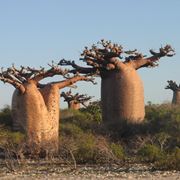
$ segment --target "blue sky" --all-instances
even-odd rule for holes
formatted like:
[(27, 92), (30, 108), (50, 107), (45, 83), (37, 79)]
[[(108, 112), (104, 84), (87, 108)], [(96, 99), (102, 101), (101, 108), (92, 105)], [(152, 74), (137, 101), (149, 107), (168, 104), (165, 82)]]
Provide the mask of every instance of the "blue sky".
[[(180, 83), (180, 22), (180, 0), (152, 0), (148, 1), (142, 0), (73, 0), (31, 0), (27, 1), (21, 0), (0, 0), (0, 67), (7, 67), (14, 63), (18, 66), (23, 65), (27, 65), (35, 67), (43, 66), (47, 67), (47, 63), (52, 60), (57, 61), (62, 58), (73, 59), (78, 63), (79, 56), (84, 46), (94, 43), (103, 38), (121, 44), (127, 49), (133, 49), (135, 48), (147, 55), (150, 48), (158, 49), (161, 45), (170, 44), (176, 49), (176, 55), (171, 58), (163, 58), (157, 68), (150, 69), (145, 68), (138, 71), (144, 83), (145, 97), (145, 101), (151, 101), (154, 103), (161, 103), (168, 100), (170, 101), (172, 97), (172, 92), (164, 89), (167, 80), (171, 79)], [(98, 99), (100, 98), (100, 79), (97, 79), (98, 85), (94, 86), (86, 83), (78, 83), (79, 86), (78, 91), (82, 93), (87, 93)], [(0, 107), (6, 104), (11, 104), (11, 98), (14, 88), (9, 85), (4, 85), (0, 81)], [(62, 103), (62, 108), (67, 106)]]

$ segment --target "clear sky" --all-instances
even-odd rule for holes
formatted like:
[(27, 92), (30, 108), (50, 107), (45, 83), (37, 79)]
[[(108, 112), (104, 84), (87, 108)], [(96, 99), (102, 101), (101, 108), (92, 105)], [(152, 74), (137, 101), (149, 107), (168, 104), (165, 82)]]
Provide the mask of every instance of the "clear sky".
[[(145, 97), (145, 101), (151, 101), (154, 103), (160, 103), (168, 100), (170, 101), (172, 97), (172, 91), (164, 89), (167, 80), (171, 79), (180, 83), (180, 0), (31, 0), (27, 1), (23, 0), (0, 0), (0, 67), (8, 67), (14, 62), (16, 66), (25, 65), (36, 67), (43, 66), (47, 67), (47, 63), (53, 60), (58, 62), (61, 58), (74, 59), (78, 64), (80, 53), (84, 46), (94, 43), (103, 38), (121, 44), (127, 49), (132, 49), (136, 48), (144, 54), (148, 54), (150, 48), (158, 49), (162, 45), (169, 43), (176, 49), (176, 55), (171, 58), (163, 58), (157, 68), (145, 68), (138, 71), (144, 83)], [(14, 88), (7, 84), (0, 83), (0, 108), (7, 104), (11, 105), (11, 98)], [(96, 99), (100, 99), (100, 79), (97, 79), (98, 85), (94, 86), (86, 83), (78, 83), (79, 87), (78, 92), (87, 93)], [(64, 103), (62, 107), (66, 106)]]

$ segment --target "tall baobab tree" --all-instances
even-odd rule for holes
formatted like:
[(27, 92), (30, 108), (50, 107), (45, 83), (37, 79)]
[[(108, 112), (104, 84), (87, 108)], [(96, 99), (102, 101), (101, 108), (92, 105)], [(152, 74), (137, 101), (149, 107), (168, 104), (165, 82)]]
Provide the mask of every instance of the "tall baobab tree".
[[(36, 68), (25, 67), (21, 66), (18, 70), (14, 65), (6, 70), (2, 70), (0, 74), (0, 80), (6, 83), (13, 85), (16, 89), (13, 95), (12, 102), (12, 115), (14, 123), (14, 126), (18, 127), (22, 130), (24, 130), (27, 136), (27, 142), (28, 146), (32, 153), (40, 153), (42, 149), (48, 153), (55, 153), (58, 151), (59, 143), (59, 105), (59, 90), (63, 88), (71, 85), (79, 81), (89, 81), (93, 82), (91, 75), (89, 78), (89, 74), (85, 75), (81, 75), (77, 73), (70, 77), (68, 70), (64, 70), (58, 65), (52, 63), (49, 69), (45, 70), (45, 68), (35, 69)], [(54, 75), (59, 75), (63, 77), (61, 81), (46, 83), (48, 84), (40, 84), (40, 81), (46, 78), (56, 76)]]
[(165, 89), (169, 89), (173, 91), (173, 95), (172, 104), (175, 105), (180, 105), (180, 83), (178, 86), (177, 83), (174, 81), (170, 80), (166, 82), (168, 82), (168, 84), (165, 88)]
[(159, 49), (159, 52), (155, 52), (154, 50), (150, 50), (151, 56), (147, 57), (136, 50), (132, 50), (124, 51), (122, 45), (114, 44), (109, 41), (101, 40), (98, 44), (91, 47), (90, 48), (86, 47), (81, 55), (82, 56), (81, 60), (83, 60), (89, 67), (81, 67), (77, 65), (74, 61), (61, 60), (58, 64), (65, 65), (70, 65), (82, 73), (97, 72), (100, 76), (102, 80), (101, 83), (101, 93), (102, 115), (103, 121), (107, 123), (117, 123), (123, 119), (127, 120), (132, 123), (139, 123), (143, 121), (145, 115), (144, 104), (144, 95), (143, 84), (137, 72), (138, 69), (146, 67), (153, 67), (157, 66), (160, 58), (166, 56), (170, 57), (174, 55), (174, 51), (169, 44)]
[(80, 104), (81, 104), (86, 107), (86, 104), (84, 104), (92, 98), (91, 96), (87, 96), (86, 94), (81, 94), (77, 93), (73, 95), (71, 91), (72, 90), (68, 90), (70, 91), (64, 92), (61, 93), (61, 97), (65, 98), (64, 99), (64, 102), (65, 100), (68, 104), (68, 108), (71, 109), (77, 110), (80, 109)]

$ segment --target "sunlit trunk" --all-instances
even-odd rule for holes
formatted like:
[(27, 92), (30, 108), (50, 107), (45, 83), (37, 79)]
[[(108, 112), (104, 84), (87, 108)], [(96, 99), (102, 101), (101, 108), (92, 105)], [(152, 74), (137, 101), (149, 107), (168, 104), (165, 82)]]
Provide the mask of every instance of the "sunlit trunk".
[(122, 120), (126, 120), (132, 123), (139, 123), (143, 121), (145, 115), (144, 100), (144, 95), (143, 84), (139, 76), (136, 71), (132, 68), (128, 67), (120, 71), (118, 71), (110, 72), (104, 75), (102, 75), (101, 90), (102, 112), (102, 117), (104, 122), (112, 124), (121, 122)]
[(71, 101), (69, 102), (68, 103), (68, 107), (69, 109), (78, 110), (80, 109), (80, 103), (78, 103), (75, 101)]
[(175, 105), (180, 105), (180, 91), (176, 90), (178, 91), (173, 91), (173, 95), (172, 104)]
[(46, 86), (43, 90), (42, 88), (41, 91), (42, 95), (43, 95), (47, 110), (48, 110), (48, 120), (44, 123), (46, 124), (45, 126), (46, 128), (42, 135), (43, 140), (45, 144), (45, 147), (47, 144), (48, 148), (48, 151), (53, 151), (57, 152), (59, 147), (59, 130), (60, 112), (60, 96), (59, 89), (57, 86), (53, 85), (48, 85), (50, 86)]
[(19, 94), (17, 90), (14, 93), (12, 103), (12, 110), (13, 124), (15, 129), (23, 131), (26, 133), (28, 146), (34, 151), (38, 151), (42, 150), (48, 153), (57, 153), (59, 145), (59, 90), (57, 87), (49, 86), (39, 90), (36, 85), (32, 83), (29, 83), (25, 85), (26, 90), (24, 94)]

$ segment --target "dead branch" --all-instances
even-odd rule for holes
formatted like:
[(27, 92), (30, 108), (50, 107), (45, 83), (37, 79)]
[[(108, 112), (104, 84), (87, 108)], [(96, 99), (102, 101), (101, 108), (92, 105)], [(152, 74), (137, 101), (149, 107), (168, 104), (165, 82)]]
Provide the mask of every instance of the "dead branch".
[(72, 151), (70, 149), (69, 152), (73, 161), (74, 167), (73, 169), (76, 170), (77, 169), (77, 165), (76, 160)]

